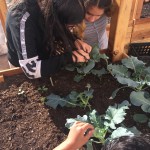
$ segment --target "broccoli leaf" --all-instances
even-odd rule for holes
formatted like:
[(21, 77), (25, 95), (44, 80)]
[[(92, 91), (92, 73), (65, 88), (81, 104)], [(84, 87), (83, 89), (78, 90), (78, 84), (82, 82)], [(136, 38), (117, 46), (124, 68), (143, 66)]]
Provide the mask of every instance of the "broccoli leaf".
[(107, 67), (110, 72), (115, 76), (127, 77), (131, 76), (130, 75), (127, 68), (125, 66), (121, 65), (115, 65), (109, 64), (111, 65), (107, 65), (109, 66)]
[(104, 127), (103, 122), (101, 118), (102, 117), (98, 115), (96, 110), (94, 110), (90, 113), (89, 113), (88, 117), (89, 116), (90, 123), (95, 127), (103, 128)]
[(65, 125), (69, 130), (70, 128), (74, 123), (75, 121), (88, 122), (88, 116), (87, 115), (83, 115), (83, 117), (82, 117), (79, 115), (77, 115), (77, 118), (72, 118), (66, 119), (66, 124)]
[(120, 123), (126, 118), (124, 118), (126, 114), (125, 110), (128, 109), (129, 109), (128, 104), (124, 102), (122, 102), (124, 103), (119, 105), (115, 104), (114, 106), (109, 106), (106, 112), (104, 125), (111, 128), (112, 129), (116, 129), (116, 126), (115, 125)]
[(125, 128), (124, 127), (120, 127), (118, 128), (112, 132), (112, 133), (110, 137), (110, 139), (118, 138), (122, 136), (134, 136), (134, 133), (133, 133)]
[(118, 76), (116, 76), (117, 79), (119, 83), (127, 85), (130, 87), (134, 87), (135, 88), (139, 86), (139, 84), (131, 79), (130, 78), (126, 78)]
[(87, 63), (87, 65), (82, 68), (83, 70), (83, 74), (86, 74), (90, 72), (95, 66), (95, 61), (90, 59)]
[(74, 77), (74, 81), (79, 82), (84, 78), (84, 76), (79, 74), (78, 74)]
[(48, 100), (44, 103), (49, 106), (50, 106), (55, 109), (56, 109), (59, 104), (60, 106), (63, 107), (66, 105), (66, 102), (67, 104), (66, 100), (57, 95), (53, 94), (51, 94), (45, 98)]
[(87, 149), (88, 150), (95, 150), (93, 148), (92, 141), (90, 140), (86, 143)]
[(140, 68), (144, 67), (145, 63), (144, 62), (137, 59), (137, 57), (135, 57), (131, 56), (131, 57), (123, 59), (122, 60), (122, 64), (128, 68), (133, 69), (136, 73), (136, 69), (140, 69)]
[(92, 68), (91, 73), (98, 76), (98, 77), (102, 77), (101, 76), (108, 73), (105, 68), (103, 68), (100, 70), (93, 69)]
[(150, 96), (148, 92), (140, 92), (142, 91), (138, 92), (132, 91), (134, 92), (131, 92), (130, 96), (130, 100), (133, 105), (137, 106), (141, 106), (142, 110), (145, 112), (146, 112), (150, 113)]
[(134, 120), (135, 121), (141, 123), (146, 123), (148, 121), (148, 117), (144, 114), (134, 114), (133, 118)]

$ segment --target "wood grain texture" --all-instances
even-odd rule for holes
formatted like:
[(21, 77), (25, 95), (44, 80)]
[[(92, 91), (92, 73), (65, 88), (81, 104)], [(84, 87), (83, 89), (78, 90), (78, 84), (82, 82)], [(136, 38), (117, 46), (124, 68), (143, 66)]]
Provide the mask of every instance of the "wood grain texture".
[(3, 27), (4, 33), (5, 31), (5, 26), (6, 18), (7, 8), (6, 1), (4, 0), (0, 0), (0, 19)]

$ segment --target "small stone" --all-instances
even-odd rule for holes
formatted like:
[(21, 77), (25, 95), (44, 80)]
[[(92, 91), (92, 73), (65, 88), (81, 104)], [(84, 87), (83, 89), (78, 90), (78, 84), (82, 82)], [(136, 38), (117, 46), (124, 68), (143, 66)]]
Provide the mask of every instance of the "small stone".
[(10, 136), (8, 140), (11, 141), (12, 139)]

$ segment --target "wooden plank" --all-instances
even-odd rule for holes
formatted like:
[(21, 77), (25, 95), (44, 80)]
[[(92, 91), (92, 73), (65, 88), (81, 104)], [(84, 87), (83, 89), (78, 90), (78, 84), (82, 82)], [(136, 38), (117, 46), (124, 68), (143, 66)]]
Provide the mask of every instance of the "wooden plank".
[[(147, 33), (142, 33), (138, 32), (140, 33), (134, 33), (132, 38), (131, 41), (132, 42), (138, 41), (136, 42), (140, 41), (138, 42), (142, 41), (141, 42), (143, 41), (144, 42), (150, 42), (150, 38), (146, 36), (148, 35), (146, 35)], [(148, 33), (149, 34), (150, 34), (150, 30)]]
[(125, 45), (125, 49), (129, 48), (128, 47), (128, 44), (132, 42), (150, 42), (150, 18), (140, 18), (142, 19), (138, 19), (131, 21), (130, 19), (129, 24), (129, 26), (127, 32)]
[(139, 19), (141, 16), (141, 14), (143, 6), (144, 0), (132, 0), (132, 6), (131, 11), (130, 20), (137, 19)]
[(128, 27), (127, 31), (126, 38), (130, 38), (133, 31), (133, 26), (129, 27)]
[(137, 41), (139, 40), (142, 41), (140, 40), (145, 40), (150, 38), (150, 18), (146, 19), (148, 18), (144, 19), (140, 19), (135, 21), (135, 23), (132, 35), (131, 42)]
[[(133, 31), (133, 32), (137, 32), (140, 31), (145, 32), (149, 30), (150, 32), (150, 24), (149, 23), (146, 23), (142, 24), (137, 24), (139, 25), (135, 24)], [(148, 35), (149, 36), (150, 38), (150, 35)]]
[(140, 24), (149, 23), (150, 26), (150, 18), (142, 18), (140, 19), (136, 19), (135, 23), (136, 25)]
[(130, 20), (136, 19), (135, 18), (137, 9), (138, 1), (139, 0), (132, 0), (132, 4), (130, 16)]
[(0, 71), (0, 76), (3, 76), (1, 75), (6, 76), (11, 76), (23, 73), (22, 69), (18, 67), (10, 69)]
[(141, 14), (143, 6), (144, 0), (138, 0), (137, 8), (135, 16), (134, 20), (135, 19), (139, 19), (141, 16)]
[(115, 11), (112, 15), (110, 28), (109, 45), (109, 49), (112, 50), (113, 56), (113, 61), (117, 61), (121, 59), (122, 59), (123, 55), (125, 42), (126, 40), (126, 36), (128, 28), (130, 17), (132, 2), (131, 0), (115, 0), (113, 1), (114, 3)]
[(2, 74), (0, 77), (0, 83), (3, 82), (4, 82), (4, 76)]
[(0, 0), (0, 19), (3, 27), (4, 33), (5, 31), (5, 26), (6, 18), (7, 8), (6, 1), (4, 0)]
[(150, 38), (145, 38), (143, 39), (139, 39), (135, 40), (135, 39), (130, 42), (134, 43), (139, 43), (150, 42)]

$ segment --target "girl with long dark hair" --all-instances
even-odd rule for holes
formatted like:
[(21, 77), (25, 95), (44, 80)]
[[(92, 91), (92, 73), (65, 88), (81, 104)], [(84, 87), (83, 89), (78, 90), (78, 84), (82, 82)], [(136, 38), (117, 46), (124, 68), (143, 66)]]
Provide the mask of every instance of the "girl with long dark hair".
[(7, 15), (6, 26), (7, 41), (8, 51), (8, 59), (10, 63), (14, 66), (22, 68), (27, 77), (32, 79), (41, 77), (45, 76), (49, 76), (57, 71), (64, 66), (69, 63), (79, 62), (83, 62), (88, 61), (91, 47), (87, 45), (83, 49), (81, 46), (79, 50), (74, 42), (78, 39), (71, 33), (70, 28), (81, 22), (85, 16), (85, 10), (83, 0), (14, 0), (14, 1), (9, 10)]

